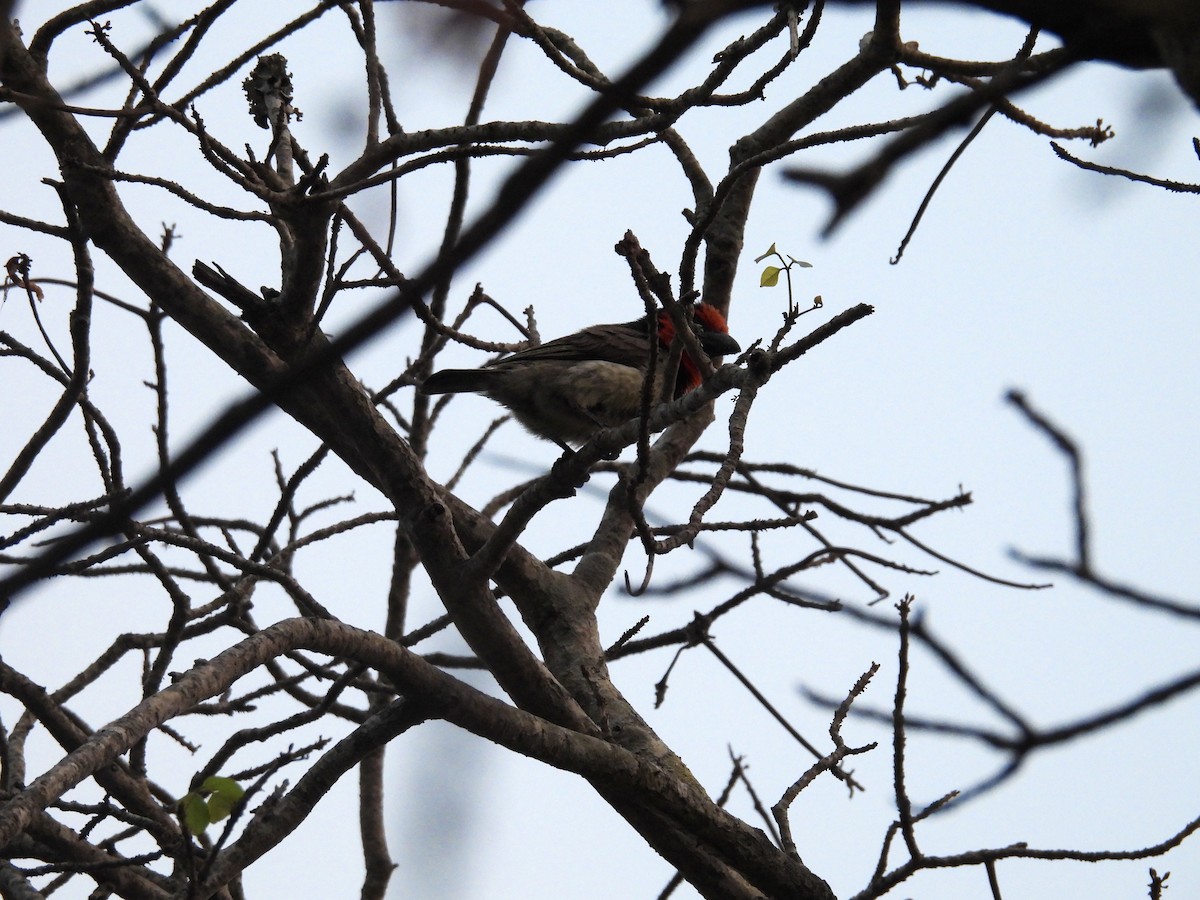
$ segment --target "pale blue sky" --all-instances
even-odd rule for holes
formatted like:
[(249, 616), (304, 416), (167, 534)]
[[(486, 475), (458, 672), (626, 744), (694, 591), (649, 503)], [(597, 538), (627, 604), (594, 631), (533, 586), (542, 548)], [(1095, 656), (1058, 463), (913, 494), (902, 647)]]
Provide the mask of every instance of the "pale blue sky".
[[(1008, 558), (1009, 548), (1051, 555), (1069, 551), (1066, 464), (1001, 398), (1017, 386), (1086, 448), (1096, 565), (1111, 577), (1182, 598), (1195, 585), (1197, 393), (1194, 198), (1100, 178), (1057, 161), (1046, 140), (996, 117), (949, 175), (900, 266), (888, 265), (919, 201), (959, 136), (938, 143), (905, 164), (828, 242), (820, 239), (828, 202), (767, 172), (762, 178), (730, 322), (743, 346), (775, 329), (785, 296), (758, 288), (753, 258), (771, 244), (814, 265), (798, 275), (800, 298), (822, 294), (826, 309), (803, 319), (809, 329), (856, 302), (872, 303), (877, 312), (783, 371), (763, 392), (748, 432), (747, 458), (789, 462), (874, 488), (941, 498), (970, 489), (976, 504), (924, 524), (915, 534), (939, 550), (1001, 578), (1045, 580)], [(399, 740), (390, 755), (396, 898), (600, 898), (656, 896), (670, 871), (584, 784), (434, 724)], [(896, 598), (912, 590), (934, 629), (1033, 722), (1048, 726), (1089, 714), (1196, 665), (1190, 627), (1061, 584), (1051, 592), (1020, 592), (981, 582), (823, 517), (831, 535), (942, 573), (932, 579), (878, 573)], [(458, 303), (477, 281), (514, 311), (534, 303), (543, 336), (637, 315), (639, 303), (612, 245), (630, 228), (663, 268), (675, 268), (691, 198), (662, 150), (636, 158), (580, 165), (559, 176), (507, 234), (455, 281)], [(1019, 841), (1094, 851), (1158, 843), (1196, 815), (1196, 700), (1173, 703), (1109, 737), (1044, 755), (997, 795), (922, 826), (923, 849), (949, 853)], [(666, 706), (652, 710), (653, 686), (670, 660), (667, 652), (619, 664), (617, 681), (706, 786), (718, 792), (728, 774), (727, 746), (745, 756), (757, 789), (769, 805), (810, 761), (704, 651), (693, 651), (677, 666)], [(894, 692), (895, 640), (832, 616), (757, 604), (717, 628), (717, 641), (809, 738), (820, 742), (829, 717), (795, 695), (797, 685), (840, 696), (874, 660), (883, 666), (862, 703), (886, 709)], [(1035, 115), (1060, 127), (1109, 122), (1119, 137), (1103, 147), (1069, 146), (1082, 157), (1200, 182), (1191, 140), (1196, 119), (1167, 76), (1094, 64), (1020, 100)], [(855, 766), (868, 792), (848, 802), (839, 783), (817, 783), (792, 808), (803, 859), (844, 897), (864, 886), (892, 812), (889, 733), (853, 721), (845, 730), (850, 743), (885, 742)], [(154, 604), (133, 592), (117, 606), (55, 593), (51, 585), (0, 632), (5, 657), (53, 685), (110, 639), (88, 612), (125, 631)], [(305, 827), (246, 876), (250, 895), (350, 897), (358, 891), (353, 779), (344, 780)], [(295, 132), (314, 156), (329, 151), (335, 171), (362, 145), (346, 105), (361, 108), (359, 63), (344, 48), (344, 28), (332, 12), (309, 40), (285, 44), (304, 118)], [(315, 445), (281, 416), (271, 415), (191, 482), (199, 512), (238, 509), (262, 519), (270, 508), (270, 447), (293, 469)], [(860, 11), (827, 15), (811, 53), (757, 105), (685, 118), (679, 129), (717, 177), (731, 140), (852, 53), (871, 17)], [(148, 188), (121, 191), (152, 232), (160, 220), (179, 223), (178, 261), (213, 260), (252, 287), (278, 280), (274, 237), (265, 226), (214, 224)], [(1123, 864), (1001, 863), (1005, 897), (1143, 897), (1147, 866), (1170, 870), (1181, 897), (1200, 883), (1200, 850), (1193, 843), (1163, 860)], [(100, 307), (93, 393), (115, 419), (129, 421), (130, 471), (145, 471), (151, 458), (145, 343), (128, 315)], [(381, 627), (390, 537), (379, 529), (337, 541), (329, 555), (300, 568), (320, 600), (354, 625)], [(407, 130), (454, 124), (464, 111), (471, 66), (444, 63), (398, 36), (392, 43), (392, 90)], [(532, 3), (532, 14), (569, 32), (612, 73), (653, 38), (662, 20), (657, 4), (619, 2), (603, 17), (592, 4)], [(532, 48), (516, 47), (501, 69), (485, 118), (564, 116), (582, 100)], [(243, 389), (177, 328), (171, 336), (176, 445)], [(1003, 57), (1021, 44), (1019, 25), (943, 11), (905, 15), (904, 36), (933, 53)], [(965, 743), (912, 739), (908, 780), (917, 804), (974, 782), (1001, 761)], [(411, 272), (437, 246), (450, 178), (442, 169), (403, 184), (398, 265)], [(681, 624), (734, 589), (726, 584), (670, 602), (607, 597), (600, 611), (603, 634), (613, 640), (648, 611), (653, 631)], [(502, 457), (548, 467), (557, 451), (508, 425), (461, 491), (481, 504), (496, 486), (527, 476)], [(883, 77), (816, 127), (894, 118), (945, 99)], [(993, 722), (918, 651), (908, 697), (913, 713)], [(242, 200), (197, 168), (189, 142), (161, 130), (122, 165), (143, 164), (179, 180), (202, 178), (222, 203)], [(500, 410), (481, 398), (462, 398), (435, 444), (434, 477), (448, 477), (465, 447)], [(526, 537), (532, 548), (553, 553), (591, 522), (601, 506), (587, 496), (546, 509)], [(369, 386), (384, 385), (415, 351), (415, 329), (402, 325), (356, 356), (354, 367)], [(242, 113), (237, 83), (197, 104), (209, 125), (230, 147), (267, 142)], [(17, 195), (6, 206), (54, 218), (57, 199), (36, 179), (52, 173), (24, 125)], [(80, 626), (72, 652), (49, 659), (15, 639), (50, 606)], [(982, 870), (924, 875), (894, 893), (931, 900), (987, 896)], [(0, 225), (7, 246), (30, 253), (42, 272), (67, 273), (63, 250)], [(308, 499), (355, 490), (364, 509), (381, 508), (381, 499), (332, 464)], [(799, 581), (861, 605), (870, 594), (830, 566)], [(74, 474), (49, 459), (23, 499), (69, 493)], [(757, 16), (733, 21), (691, 56), (675, 88)], [(487, 161), (477, 168), (475, 210), (512, 163)], [(863, 153), (840, 145), (803, 160), (840, 171)], [(28, 313), (10, 297), (0, 327), (32, 341)], [(812, 549), (791, 538), (764, 542), (776, 564)], [(124, 710), (122, 697), (98, 697), (93, 725)], [(37, 384), (20, 388), (33, 418), (46, 402)], [(99, 50), (77, 36), (76, 64), (92, 66)], [(130, 290), (103, 264), (97, 284), (119, 294)], [(414, 598), (414, 624), (436, 613), (431, 595)], [(659, 578), (697, 565), (681, 556), (659, 563)], [(721, 519), (749, 513), (729, 497), (716, 510)], [(367, 308), (336, 308), (330, 330)], [(302, 4), (276, 3), (269, 14), (282, 20)], [(745, 556), (745, 544), (728, 538), (721, 552)], [(226, 52), (250, 42), (231, 28)], [(641, 552), (630, 551), (630, 573), (641, 575)], [(753, 819), (744, 793), (730, 807)], [(478, 815), (469, 823), (447, 814), (461, 807)], [(327, 859), (327, 872), (296, 860)], [(706, 444), (721, 447), (720, 421)]]

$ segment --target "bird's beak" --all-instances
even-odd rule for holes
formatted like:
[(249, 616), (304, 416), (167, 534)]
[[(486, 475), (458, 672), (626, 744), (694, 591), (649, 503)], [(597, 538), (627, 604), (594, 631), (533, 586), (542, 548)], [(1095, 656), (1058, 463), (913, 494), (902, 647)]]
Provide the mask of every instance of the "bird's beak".
[(717, 357), (738, 354), (741, 349), (739, 343), (728, 333), (713, 331), (703, 331), (699, 336), (699, 341), (702, 348), (709, 357)]

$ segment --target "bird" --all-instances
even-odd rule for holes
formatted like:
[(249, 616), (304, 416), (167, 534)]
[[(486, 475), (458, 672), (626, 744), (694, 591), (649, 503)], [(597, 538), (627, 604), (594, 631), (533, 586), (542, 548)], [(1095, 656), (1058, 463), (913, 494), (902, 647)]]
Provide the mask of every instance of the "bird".
[[(443, 369), (428, 376), (418, 390), (426, 394), (481, 393), (509, 409), (517, 420), (532, 434), (553, 441), (566, 449), (583, 444), (600, 429), (618, 426), (640, 414), (643, 383), (649, 363), (651, 338), (656, 336), (659, 344), (654, 398), (660, 397), (663, 374), (670, 355), (669, 349), (676, 332), (668, 312), (662, 310), (629, 323), (595, 325), (497, 360), (476, 369)], [(716, 308), (705, 302), (691, 307), (700, 346), (710, 358), (739, 353), (740, 345), (728, 332), (726, 320)], [(685, 350), (680, 357), (673, 397), (677, 399), (701, 384), (699, 364)]]

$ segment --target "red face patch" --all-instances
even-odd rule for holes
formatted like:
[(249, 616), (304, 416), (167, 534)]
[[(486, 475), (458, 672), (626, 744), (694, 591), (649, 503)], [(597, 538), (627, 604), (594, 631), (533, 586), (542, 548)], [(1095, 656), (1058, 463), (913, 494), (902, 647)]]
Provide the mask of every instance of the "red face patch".
[[(702, 380), (698, 364), (688, 353), (684, 352), (681, 357), (674, 395), (676, 399), (699, 386)], [(700, 303), (693, 308), (693, 317), (702, 329), (709, 332), (728, 333), (728, 325), (722, 314), (714, 307), (706, 303)], [(661, 346), (665, 348), (669, 347), (676, 333), (674, 325), (667, 311), (660, 311), (658, 315), (658, 336)]]

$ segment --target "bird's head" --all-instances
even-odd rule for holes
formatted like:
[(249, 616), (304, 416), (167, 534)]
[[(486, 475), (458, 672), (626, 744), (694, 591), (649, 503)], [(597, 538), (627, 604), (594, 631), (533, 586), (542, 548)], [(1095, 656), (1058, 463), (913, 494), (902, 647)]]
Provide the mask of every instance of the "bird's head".
[[(740, 345), (728, 332), (727, 322), (719, 310), (707, 303), (699, 303), (693, 309), (693, 317), (697, 327), (697, 337), (701, 347), (710, 358), (740, 353)], [(699, 386), (702, 380), (698, 363), (685, 352), (681, 355), (675, 393), (676, 399)], [(658, 313), (658, 337), (662, 348), (668, 348), (676, 334), (675, 326), (668, 313), (663, 310)]]

